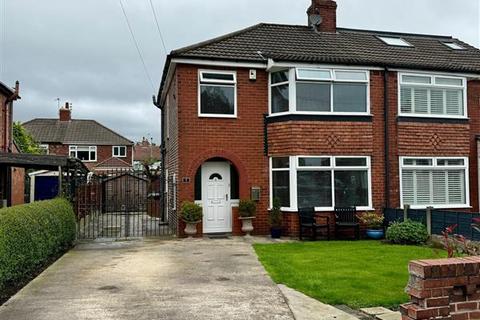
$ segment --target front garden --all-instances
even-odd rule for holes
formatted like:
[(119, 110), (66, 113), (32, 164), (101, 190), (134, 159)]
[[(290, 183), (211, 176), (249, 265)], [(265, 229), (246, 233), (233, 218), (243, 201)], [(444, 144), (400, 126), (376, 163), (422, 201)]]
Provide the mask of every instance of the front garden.
[(409, 261), (419, 259), (430, 259), (446, 257), (445, 251), (422, 246), (411, 246), (386, 244), (378, 241), (334, 241), (330, 242), (314, 242), (271, 244), (258, 244), (254, 246), (260, 260), (275, 282), (284, 284), (304, 293), (325, 303), (336, 305), (347, 305), (353, 308), (357, 308), (373, 306), (383, 306), (389, 308), (398, 308), (399, 305), (408, 301), (408, 297), (404, 290), (408, 280), (408, 272), (407, 268)]

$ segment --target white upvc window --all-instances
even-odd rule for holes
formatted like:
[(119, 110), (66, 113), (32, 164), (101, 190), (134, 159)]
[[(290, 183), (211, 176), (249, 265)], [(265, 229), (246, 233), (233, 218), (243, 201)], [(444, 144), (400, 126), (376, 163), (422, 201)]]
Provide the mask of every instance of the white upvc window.
[(199, 117), (232, 118), (237, 118), (237, 79), (235, 71), (203, 70), (199, 70), (198, 99), (198, 113)]
[(293, 114), (316, 115), (370, 115), (370, 100), (369, 71), (360, 69), (350, 70), (326, 68), (314, 68), (300, 67), (287, 69), (271, 72), (269, 76), (270, 88), (269, 92), (270, 110), (270, 115)]
[(88, 162), (96, 162), (97, 160), (97, 147), (95, 146), (78, 146), (72, 145), (74, 146), (69, 146), (69, 155), (72, 157), (80, 159), (81, 161)]
[(41, 154), (48, 155), (49, 153), (49, 145), (47, 144), (40, 144), (38, 147)]
[(355, 206), (360, 210), (372, 210), (371, 171), (371, 158), (364, 156), (293, 156), (289, 157), (271, 157), (270, 162), (270, 185), (271, 205), (275, 197), (280, 200), (283, 211), (295, 211), (303, 207), (313, 207), (318, 211), (330, 211), (337, 207)]
[(401, 206), (409, 205), (414, 209), (419, 209), (429, 207), (440, 208), (466, 208), (470, 207), (469, 192), (469, 176), (468, 157), (400, 157), (400, 174)]
[(399, 116), (427, 117), (446, 118), (467, 118), (467, 79), (463, 77), (459, 77), (442, 75), (399, 73), (399, 87), (398, 94)]
[(123, 158), (127, 157), (127, 147), (125, 146), (113, 146), (112, 149), (112, 156), (115, 157), (119, 158)]

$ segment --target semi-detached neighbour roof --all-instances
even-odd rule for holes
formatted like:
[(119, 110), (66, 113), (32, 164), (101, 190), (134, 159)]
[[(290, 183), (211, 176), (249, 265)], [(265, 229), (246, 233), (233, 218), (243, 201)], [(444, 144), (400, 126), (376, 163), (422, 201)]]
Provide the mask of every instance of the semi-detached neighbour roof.
[(29, 133), (33, 136), (35, 140), (41, 143), (81, 144), (108, 145), (132, 145), (133, 142), (93, 120), (81, 120), (61, 121), (57, 119), (34, 119), (25, 123), (24, 126)]
[[(303, 26), (260, 23), (245, 29), (174, 51), (169, 56), (164, 73), (164, 82), (170, 60), (176, 58), (266, 63), (265, 58), (270, 58), (278, 62), (314, 63), (371, 66), (455, 72), (480, 74), (480, 50), (457, 39), (447, 36), (411, 34), (338, 28), (336, 33), (324, 32), (315, 32), (312, 27)], [(410, 43), (412, 47), (404, 47), (388, 45), (378, 38), (382, 36), (400, 37)], [(461, 46), (465, 50), (455, 50), (444, 44), (453, 42)]]

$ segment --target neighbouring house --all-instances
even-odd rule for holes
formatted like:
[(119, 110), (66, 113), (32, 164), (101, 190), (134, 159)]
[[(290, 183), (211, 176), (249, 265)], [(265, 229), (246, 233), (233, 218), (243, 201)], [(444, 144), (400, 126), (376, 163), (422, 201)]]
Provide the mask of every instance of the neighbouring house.
[(199, 233), (241, 233), (236, 209), (239, 199), (253, 198), (258, 201), (257, 216), (254, 222), (256, 234), (269, 233), (268, 212), (274, 197), (281, 201), (286, 235), (295, 235), (298, 231), (298, 208), (314, 206), (319, 215), (329, 216), (334, 223), (334, 207), (355, 206), (362, 211), (402, 207), (407, 204), (414, 208), (428, 207), (479, 211), (478, 140), (480, 130), (480, 50), (454, 37), (339, 28), (336, 22), (337, 2), (330, 0), (313, 0), (307, 12), (308, 25), (260, 24), (171, 52), (167, 59), (156, 104), (162, 111), (162, 137), (165, 192), (165, 208), (169, 213), (177, 210), (182, 201), (195, 201), (203, 205), (204, 217)]
[(133, 161), (133, 142), (94, 120), (71, 119), (72, 108), (67, 102), (65, 106), (59, 109), (59, 119), (34, 119), (22, 124), (26, 129), (40, 145), (47, 155), (62, 155), (80, 159), (90, 171), (100, 174), (115, 170), (128, 170), (132, 169)]
[[(0, 152), (5, 153), (20, 153), (14, 142), (13, 135), (13, 102), (20, 98), (19, 95), (19, 84), (17, 81), (15, 88), (13, 89), (0, 82)], [(10, 167), (0, 164), (0, 207), (11, 206), (25, 203), (24, 202), (24, 180), (25, 170), (22, 168), (14, 167)]]
[(144, 166), (147, 162), (152, 170), (157, 170), (160, 168), (161, 153), (161, 148), (154, 143), (148, 140), (147, 138), (143, 137), (142, 141), (135, 144), (133, 150), (133, 164), (135, 171), (142, 171), (144, 168)]

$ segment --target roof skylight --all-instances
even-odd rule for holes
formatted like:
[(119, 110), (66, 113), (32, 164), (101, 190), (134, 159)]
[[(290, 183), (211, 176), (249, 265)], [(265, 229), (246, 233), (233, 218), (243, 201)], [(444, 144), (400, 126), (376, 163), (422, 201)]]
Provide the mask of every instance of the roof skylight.
[(458, 44), (454, 42), (444, 42), (442, 43), (452, 49), (457, 50), (465, 50), (465, 48)]
[(413, 46), (408, 42), (402, 38), (395, 37), (379, 36), (378, 38), (388, 45), (392, 46), (411, 47)]

